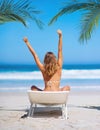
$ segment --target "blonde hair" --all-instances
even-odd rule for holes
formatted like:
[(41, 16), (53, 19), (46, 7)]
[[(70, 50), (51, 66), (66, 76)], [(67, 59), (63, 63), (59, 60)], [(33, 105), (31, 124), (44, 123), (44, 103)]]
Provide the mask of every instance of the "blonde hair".
[(50, 77), (51, 76), (57, 71), (58, 67), (57, 60), (56, 61), (56, 56), (51, 52), (47, 52), (44, 59), (44, 63), (45, 71), (46, 75)]

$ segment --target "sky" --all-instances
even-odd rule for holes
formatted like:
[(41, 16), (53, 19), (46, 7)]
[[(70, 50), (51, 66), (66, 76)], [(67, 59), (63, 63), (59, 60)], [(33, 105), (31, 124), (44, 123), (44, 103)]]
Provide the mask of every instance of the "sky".
[(35, 22), (31, 20), (27, 20), (27, 23), (28, 27), (26, 28), (22, 23), (16, 22), (11, 22), (0, 25), (0, 64), (35, 64), (34, 58), (33, 57), (29, 51), (23, 40), (24, 37), (28, 37), (29, 40), (32, 46), (35, 50), (37, 54), (41, 61), (42, 62), (43, 62), (44, 56), (47, 51), (53, 51), (57, 57), (58, 45), (58, 39), (57, 30), (60, 29), (62, 30), (63, 38), (63, 58), (64, 64), (100, 64), (100, 39), (99, 41), (100, 35), (100, 27), (96, 28), (93, 33), (91, 38), (87, 43), (81, 44), (79, 41), (79, 37), (81, 28), (80, 27), (80, 23), (81, 13), (79, 12), (68, 15), (64, 15), (58, 19), (55, 23), (50, 26), (48, 26), (48, 24), (51, 19), (59, 10), (63, 5), (65, 0), (33, 0), (34, 7), (36, 7), (36, 9), (42, 11), (40, 12), (42, 13), (37, 16), (42, 20), (44, 24), (44, 28), (42, 30), (38, 28), (38, 27)]

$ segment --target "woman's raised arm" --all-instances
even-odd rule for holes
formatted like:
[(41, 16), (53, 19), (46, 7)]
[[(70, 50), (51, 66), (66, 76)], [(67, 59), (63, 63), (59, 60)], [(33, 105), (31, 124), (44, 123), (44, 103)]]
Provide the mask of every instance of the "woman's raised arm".
[(62, 66), (63, 59), (62, 50), (62, 31), (61, 30), (57, 30), (58, 35), (59, 35), (58, 48), (58, 63), (60, 66), (61, 68)]
[(27, 46), (34, 58), (37, 65), (42, 72), (43, 69), (43, 65), (40, 61), (35, 51), (30, 44), (27, 38), (25, 36), (24, 39), (23, 39)]

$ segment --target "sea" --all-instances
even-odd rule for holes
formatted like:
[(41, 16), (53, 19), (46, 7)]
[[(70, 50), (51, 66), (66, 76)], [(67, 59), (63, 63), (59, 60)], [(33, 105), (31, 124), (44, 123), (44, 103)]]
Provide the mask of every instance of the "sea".
[[(19, 91), (24, 92), (28, 90), (33, 85), (35, 85), (42, 89), (44, 88), (44, 83), (42, 75), (40, 71), (37, 67), (36, 65), (0, 65), (0, 92), (14, 92)], [(82, 90), (82, 91), (87, 90), (95, 90), (100, 91), (100, 64), (92, 64), (84, 65), (80, 64), (76, 65), (69, 65), (65, 64), (63, 65), (61, 81), (60, 86), (62, 87), (67, 85), (71, 87), (71, 90), (75, 91)]]

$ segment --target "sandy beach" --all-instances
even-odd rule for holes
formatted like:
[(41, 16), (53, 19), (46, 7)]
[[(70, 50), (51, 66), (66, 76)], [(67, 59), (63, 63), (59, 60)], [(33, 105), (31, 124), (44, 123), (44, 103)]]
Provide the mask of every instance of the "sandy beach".
[(27, 92), (0, 92), (0, 129), (3, 130), (52, 130), (50, 129), (57, 130), (67, 130), (65, 129), (72, 130), (99, 130), (100, 128), (100, 92), (96, 91), (90, 91), (92, 92), (86, 91), (72, 91), (69, 93), (68, 106), (68, 117), (70, 117), (66, 120), (62, 119), (61, 116), (61, 110), (56, 107), (52, 107), (48, 108), (43, 106), (38, 106), (37, 110), (35, 110), (35, 112), (34, 117), (27, 118), (27, 113), (29, 109), (30, 101), (29, 103)]

